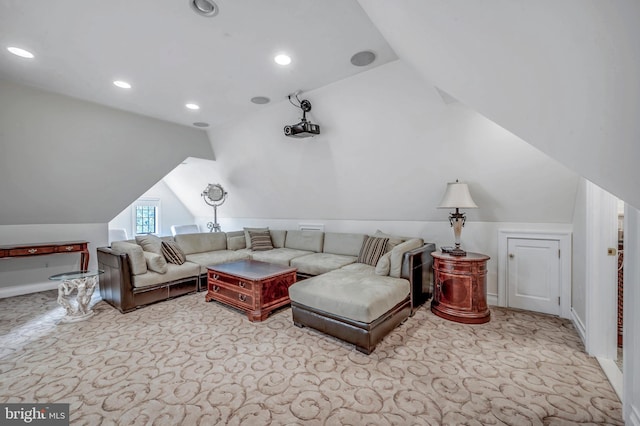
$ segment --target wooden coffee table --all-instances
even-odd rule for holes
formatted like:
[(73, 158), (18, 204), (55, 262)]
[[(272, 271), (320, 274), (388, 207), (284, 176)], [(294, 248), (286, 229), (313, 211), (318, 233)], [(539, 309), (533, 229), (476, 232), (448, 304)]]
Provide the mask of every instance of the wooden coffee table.
[(246, 312), (250, 321), (263, 321), (273, 310), (290, 303), (288, 288), (296, 282), (296, 268), (289, 267), (253, 260), (242, 260), (208, 267), (208, 291), (205, 297), (206, 302), (215, 300)]

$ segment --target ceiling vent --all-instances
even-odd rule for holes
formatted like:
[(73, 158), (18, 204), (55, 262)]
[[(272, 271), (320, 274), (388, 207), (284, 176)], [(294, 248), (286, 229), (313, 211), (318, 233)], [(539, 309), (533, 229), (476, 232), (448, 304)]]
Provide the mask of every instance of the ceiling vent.
[(195, 12), (202, 16), (208, 17), (212, 17), (218, 14), (219, 9), (216, 3), (212, 0), (189, 0), (190, 5)]

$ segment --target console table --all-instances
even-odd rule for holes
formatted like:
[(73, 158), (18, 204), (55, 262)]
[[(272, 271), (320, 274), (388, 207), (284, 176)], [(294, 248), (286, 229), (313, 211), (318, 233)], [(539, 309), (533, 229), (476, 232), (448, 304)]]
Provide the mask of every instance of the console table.
[(87, 270), (89, 261), (89, 252), (87, 247), (88, 241), (67, 241), (63, 242), (58, 242), (38, 243), (14, 245), (6, 245), (0, 246), (0, 258), (7, 258), (31, 256), (46, 255), (50, 254), (65, 253), (80, 252), (81, 256), (81, 270)]
[(436, 315), (449, 320), (467, 324), (480, 324), (490, 321), (490, 313), (486, 301), (486, 276), (487, 270), (486, 265), (490, 257), (483, 254), (469, 252), (464, 256), (453, 256), (446, 253), (432, 252), (431, 254), (434, 258), (434, 292), (431, 307), (432, 312)]

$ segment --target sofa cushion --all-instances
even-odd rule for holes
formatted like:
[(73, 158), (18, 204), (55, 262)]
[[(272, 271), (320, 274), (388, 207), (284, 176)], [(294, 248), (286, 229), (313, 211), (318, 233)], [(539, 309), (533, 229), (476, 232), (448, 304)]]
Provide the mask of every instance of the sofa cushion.
[(271, 250), (274, 248), (271, 239), (271, 235), (269, 231), (249, 231), (251, 242), (251, 249), (255, 251), (260, 251)]
[(272, 250), (257, 252), (252, 252), (251, 257), (255, 260), (287, 266), (290, 266), (290, 261), (295, 258), (309, 254), (314, 253), (310, 251), (298, 250), (287, 248), (275, 248)]
[(128, 256), (131, 272), (134, 276), (144, 274), (147, 272), (147, 266), (142, 247), (134, 243), (122, 241), (116, 241), (111, 244), (112, 250), (118, 254), (127, 254)]
[(341, 255), (354, 256), (358, 256), (366, 236), (365, 234), (349, 233), (336, 233), (326, 232), (324, 235), (323, 252)]
[(161, 238), (152, 234), (147, 234), (145, 235), (141, 235), (135, 236), (136, 243), (142, 247), (143, 251), (147, 252), (154, 253), (161, 255), (162, 254), (161, 250), (161, 246), (162, 240)]
[(285, 240), (287, 231), (285, 230), (270, 230), (271, 238), (274, 248), (283, 248), (285, 245)]
[(295, 230), (293, 231), (287, 231), (285, 241), (285, 248), (315, 252), (323, 252), (323, 241), (324, 233), (317, 231), (305, 231)]
[(227, 243), (226, 234), (222, 232), (212, 232), (210, 233), (184, 234), (178, 234), (174, 237), (176, 242), (185, 254), (186, 255), (213, 251), (218, 250), (227, 250)]
[(227, 237), (227, 250), (237, 250), (246, 248), (246, 242), (244, 234), (244, 231), (234, 231), (226, 233)]
[(177, 243), (169, 241), (163, 241), (161, 245), (161, 250), (163, 255), (168, 262), (180, 265), (187, 261), (184, 253)]
[(346, 271), (356, 272), (370, 274), (374, 274), (375, 272), (375, 268), (374, 266), (361, 263), (353, 263), (340, 268)]
[(389, 276), (394, 277), (400, 277), (401, 273), (402, 264), (403, 258), (404, 253), (413, 249), (421, 247), (424, 243), (422, 239), (416, 238), (405, 241), (398, 245), (391, 250), (390, 261), (390, 267)]
[(198, 265), (188, 262), (181, 265), (178, 265), (170, 263), (167, 264), (167, 271), (164, 275), (156, 272), (149, 271), (145, 274), (139, 275), (132, 277), (132, 283), (135, 288), (140, 288), (167, 283), (177, 280), (192, 277), (198, 277), (200, 269)]
[(211, 251), (213, 252), (195, 253), (186, 255), (187, 261), (195, 263), (200, 266), (200, 273), (203, 274), (207, 273), (207, 266), (247, 259), (251, 259), (250, 255), (241, 251), (223, 250)]
[(343, 269), (339, 269), (321, 275), (297, 282), (289, 288), (289, 296), (292, 301), (318, 310), (365, 323), (371, 323), (409, 296), (410, 288), (408, 280), (365, 273), (357, 273)]
[(357, 258), (354, 256), (350, 256), (327, 253), (314, 253), (290, 259), (290, 265), (297, 268), (299, 273), (311, 275), (319, 275), (342, 267), (355, 262)]
[(385, 252), (386, 246), (389, 239), (388, 238), (374, 237), (367, 237), (362, 244), (357, 260), (357, 262), (375, 266), (380, 258)]
[(164, 275), (167, 271), (167, 262), (163, 255), (147, 252), (143, 252), (146, 262), (148, 271), (153, 271)]
[(246, 248), (252, 248), (251, 245), (251, 240), (249, 232), (252, 231), (269, 231), (269, 227), (254, 228), (244, 227), (244, 232)]

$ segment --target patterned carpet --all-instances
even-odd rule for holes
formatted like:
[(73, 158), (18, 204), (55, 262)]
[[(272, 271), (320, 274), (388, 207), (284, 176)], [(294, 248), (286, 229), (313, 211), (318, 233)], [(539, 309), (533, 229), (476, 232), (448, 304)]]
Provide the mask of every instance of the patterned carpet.
[(71, 423), (82, 425), (118, 424), (197, 425), (231, 424), (378, 425), (502, 425), (622, 424), (621, 404), (594, 358), (586, 357), (582, 344), (570, 321), (521, 311), (492, 308), (492, 322), (482, 325), (464, 325), (440, 319), (424, 307), (383, 340), (369, 357), (358, 352), (351, 346), (307, 328), (301, 329), (292, 325), (290, 308), (280, 310), (261, 323), (250, 323), (245, 315), (214, 302), (205, 303), (203, 293), (178, 298), (123, 315), (98, 299), (95, 316), (82, 323), (56, 325), (65, 312), (56, 302), (55, 290), (0, 300), (0, 402), (70, 402)]

